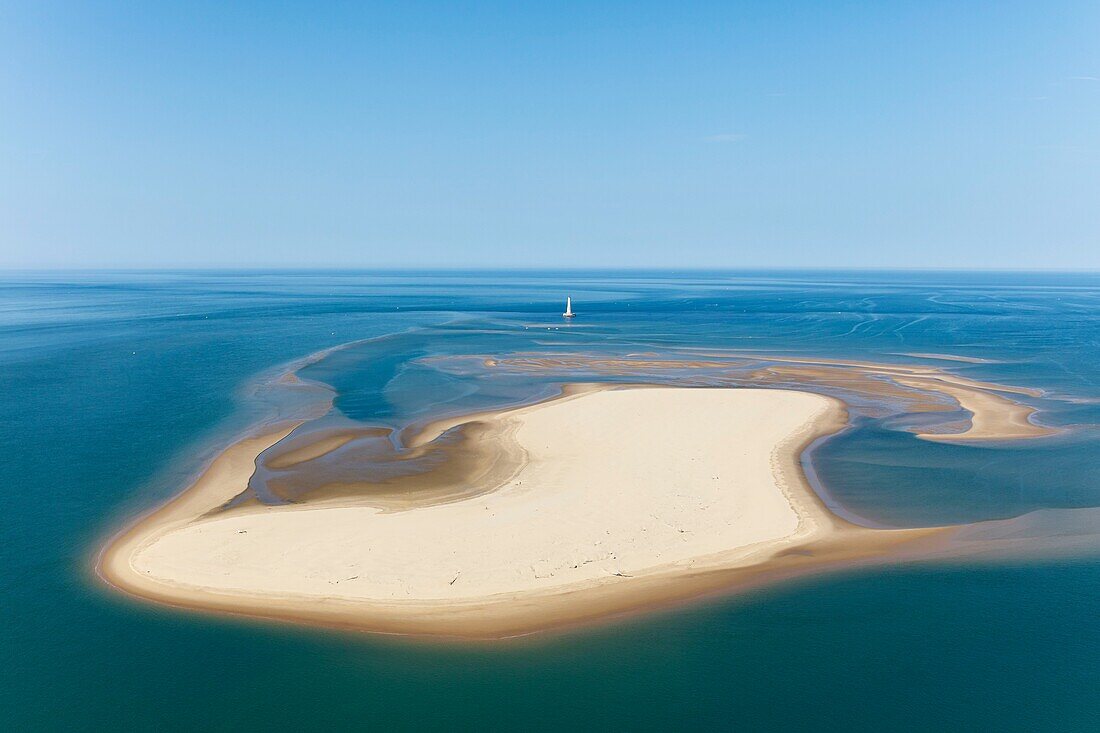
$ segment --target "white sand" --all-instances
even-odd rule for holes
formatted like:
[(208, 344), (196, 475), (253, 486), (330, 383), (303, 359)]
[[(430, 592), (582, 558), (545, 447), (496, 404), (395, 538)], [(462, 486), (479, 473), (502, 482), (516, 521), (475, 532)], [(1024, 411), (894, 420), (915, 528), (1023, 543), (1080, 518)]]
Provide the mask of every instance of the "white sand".
[[(142, 583), (221, 594), (300, 600), (340, 599), (369, 605), (376, 602), (517, 599), (528, 593), (575, 589), (669, 571), (753, 565), (812, 536), (831, 521), (800, 486), (786, 486), (779, 467), (814, 431), (815, 422), (842, 410), (833, 400), (814, 394), (781, 390), (645, 388), (595, 392), (501, 414), (527, 458), (518, 473), (497, 491), (453, 503), (386, 513), (372, 507), (352, 504), (269, 508), (149, 527), (147, 535), (131, 539), (126, 561)], [(235, 481), (247, 480), (247, 472), (237, 472)]]

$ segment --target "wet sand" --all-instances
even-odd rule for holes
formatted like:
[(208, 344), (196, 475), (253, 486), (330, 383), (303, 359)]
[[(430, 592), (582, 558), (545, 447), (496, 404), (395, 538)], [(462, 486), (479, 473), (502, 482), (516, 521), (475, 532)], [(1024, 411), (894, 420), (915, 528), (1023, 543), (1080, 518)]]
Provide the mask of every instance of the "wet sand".
[[(186, 493), (116, 538), (102, 556), (98, 571), (111, 583), (133, 595), (174, 605), (394, 633), (497, 638), (583, 623), (801, 574), (915, 552), (941, 530), (872, 530), (854, 526), (830, 514), (807, 483), (798, 459), (807, 444), (844, 426), (847, 414), (840, 401), (811, 393), (785, 390), (650, 388), (580, 390), (542, 404), (476, 416), (481, 437), (465, 451), (496, 469), (482, 472), (489, 485), (458, 487), (457, 495), (403, 509), (372, 502), (370, 496), (349, 496), (287, 506), (223, 506), (245, 489), (258, 455), (290, 433), (287, 429), (242, 441), (228, 448)], [(459, 421), (453, 419), (423, 428), (422, 440), (436, 439)], [(329, 448), (339, 436), (325, 436)]]
[(931, 352), (900, 352), (900, 355), (923, 359), (929, 359), (960, 362), (974, 364), (985, 364), (998, 363), (994, 360), (984, 358)]
[[(724, 351), (729, 360), (672, 358), (661, 359), (639, 354), (626, 357), (591, 356), (582, 354), (526, 355), (484, 359), (485, 367), (530, 372), (574, 372), (593, 371), (603, 375), (630, 376), (675, 371), (688, 375), (697, 370), (737, 386), (772, 385), (788, 388), (811, 388), (816, 385), (876, 399), (888, 399), (904, 405), (906, 411), (916, 413), (964, 411), (970, 413), (969, 424), (959, 431), (946, 423), (941, 430), (929, 431), (924, 426), (910, 430), (919, 438), (941, 442), (995, 441), (1045, 437), (1061, 433), (1059, 429), (1034, 422), (1035, 408), (1009, 396), (1041, 397), (1044, 393), (1039, 389), (974, 380), (930, 365), (901, 365)], [(702, 352), (699, 357), (717, 357), (720, 352)]]

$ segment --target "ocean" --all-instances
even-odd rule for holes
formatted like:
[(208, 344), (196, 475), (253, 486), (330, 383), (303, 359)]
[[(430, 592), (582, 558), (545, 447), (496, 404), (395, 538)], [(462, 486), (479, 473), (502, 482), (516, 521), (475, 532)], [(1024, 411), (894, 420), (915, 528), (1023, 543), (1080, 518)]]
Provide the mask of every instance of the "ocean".
[[(1100, 554), (1086, 550), (902, 564), (824, 575), (576, 630), (496, 642), (429, 642), (215, 616), (136, 602), (109, 590), (94, 574), (95, 555), (113, 531), (180, 491), (224, 445), (262, 424), (294, 416), (303, 406), (271, 384), (290, 365), (334, 394), (334, 409), (318, 423), (404, 426), (433, 416), (514, 404), (548, 396), (562, 380), (627, 379), (593, 372), (491, 374), (470, 366), (480, 358), (556, 354), (623, 356), (735, 352), (937, 366), (969, 378), (1042, 390), (1025, 400), (1061, 435), (1028, 441), (958, 445), (919, 440), (892, 414), (855, 410), (852, 428), (816, 447), (811, 462), (824, 491), (848, 515), (876, 526), (930, 526), (1034, 516), (1053, 518), (1054, 533), (1100, 534), (1089, 508), (1100, 503), (1100, 274), (905, 272), (494, 272), (199, 271), (193, 272), (11, 272), (0, 275), (0, 450), (6, 509), (0, 516), (0, 573), (5, 611), (0, 631), (0, 719), (6, 730), (209, 729), (614, 730), (828, 728), (855, 730), (1100, 730)], [(566, 295), (572, 295), (576, 320), (560, 319)]]

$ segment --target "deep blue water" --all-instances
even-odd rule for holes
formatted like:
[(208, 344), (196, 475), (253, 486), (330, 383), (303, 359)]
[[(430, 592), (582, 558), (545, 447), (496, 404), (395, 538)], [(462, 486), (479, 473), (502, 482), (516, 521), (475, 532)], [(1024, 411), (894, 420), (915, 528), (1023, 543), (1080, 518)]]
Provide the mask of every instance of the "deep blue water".
[[(7, 511), (0, 513), (0, 576), (5, 612), (0, 631), (0, 718), (10, 730), (409, 728), (429, 729), (607, 727), (616, 729), (826, 727), (854, 729), (1100, 730), (1100, 561), (1094, 556), (897, 566), (807, 580), (708, 604), (561, 635), (498, 644), (446, 646), (216, 618), (129, 602), (102, 588), (91, 572), (95, 551), (126, 519), (177, 492), (217, 449), (251, 426), (295, 408), (255, 388), (264, 376), (322, 349), (362, 341), (302, 370), (337, 390), (335, 419), (399, 425), (423, 416), (537, 397), (548, 386), (532, 378), (457, 374), (435, 369), (423, 360), (445, 355), (555, 351), (616, 353), (720, 348), (905, 363), (915, 351), (994, 359), (996, 363), (941, 362), (964, 376), (1044, 389), (1042, 421), (1072, 428), (1066, 435), (1024, 444), (957, 446), (920, 441), (887, 420), (865, 418), (816, 452), (813, 463), (833, 498), (856, 515), (884, 524), (917, 525), (1014, 517), (1034, 510), (1100, 507), (1100, 350), (1100, 275), (995, 273), (353, 273), (323, 272), (105, 273), (9, 273), (0, 277), (0, 455)], [(568, 291), (582, 316), (566, 328), (558, 316)]]

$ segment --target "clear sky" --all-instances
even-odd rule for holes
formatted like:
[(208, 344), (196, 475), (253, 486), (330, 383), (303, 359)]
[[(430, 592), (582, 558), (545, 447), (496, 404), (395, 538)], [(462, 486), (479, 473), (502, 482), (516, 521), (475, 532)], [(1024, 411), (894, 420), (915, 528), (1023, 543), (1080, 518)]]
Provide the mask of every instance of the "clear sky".
[(1100, 268), (1100, 2), (796, 2), (386, 3), (62, 3), (0, 1), (0, 267), (334, 266), (903, 267)]

